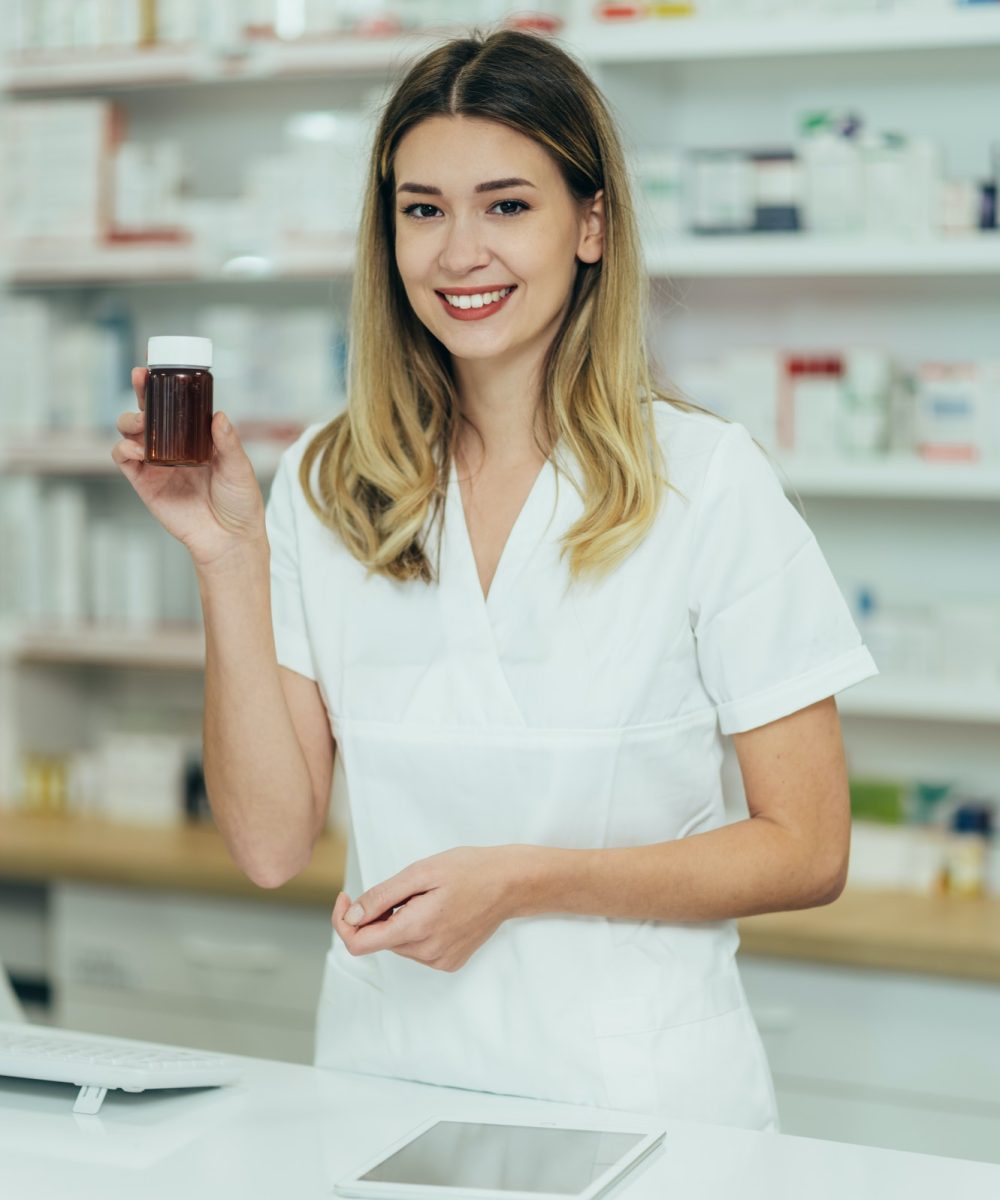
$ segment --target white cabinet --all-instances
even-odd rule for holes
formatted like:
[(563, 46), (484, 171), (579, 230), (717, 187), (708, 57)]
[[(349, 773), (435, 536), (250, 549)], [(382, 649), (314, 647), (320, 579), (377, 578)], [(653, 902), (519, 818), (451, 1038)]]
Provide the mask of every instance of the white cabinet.
[(52, 980), (54, 991), (53, 1023), (61, 1026), (301, 1062), (312, 1061), (313, 1030), (325, 956), (332, 936), (329, 909), (59, 882), (51, 887)]
[(742, 955), (740, 965), (746, 991), (763, 1039), (774, 1076), (783, 1133), (1000, 1162), (1000, 984), (994, 984)]

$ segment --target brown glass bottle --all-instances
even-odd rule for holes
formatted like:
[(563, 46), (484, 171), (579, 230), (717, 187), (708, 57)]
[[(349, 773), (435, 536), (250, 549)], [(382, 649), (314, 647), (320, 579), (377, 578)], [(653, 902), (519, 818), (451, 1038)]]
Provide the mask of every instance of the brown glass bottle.
[(211, 462), (213, 447), (211, 428), (213, 409), (213, 382), (211, 373), (212, 349), (209, 339), (195, 337), (162, 336), (149, 338), (148, 357), (148, 373), (145, 391), (145, 462), (162, 466), (199, 465)]

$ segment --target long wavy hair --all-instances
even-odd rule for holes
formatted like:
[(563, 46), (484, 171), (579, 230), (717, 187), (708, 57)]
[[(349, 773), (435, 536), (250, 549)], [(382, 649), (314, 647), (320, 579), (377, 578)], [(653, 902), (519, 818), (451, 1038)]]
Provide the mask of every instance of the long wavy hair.
[[(603, 188), (605, 221), (603, 257), (593, 264), (578, 262), (567, 312), (545, 356), (535, 437), (547, 458), (561, 441), (573, 452), (580, 466), (584, 512), (562, 539), (571, 579), (608, 573), (638, 545), (654, 521), (668, 480), (653, 426), (653, 402), (666, 402), (688, 411), (711, 411), (667, 391), (653, 379), (644, 341), (649, 288), (623, 147), (605, 100), (580, 63), (546, 36), (504, 28), (450, 39), (412, 65), (381, 108), (369, 161), (352, 290), (348, 363), (348, 406), (312, 438), (301, 462), (300, 481), (313, 511), (370, 570), (401, 581), (436, 577), (423, 545), (434, 520), (443, 520), (443, 503), (462, 416), (449, 352), (414, 315), (395, 262), (394, 155), (404, 134), (429, 116), (462, 116), (496, 121), (532, 139), (553, 158), (574, 200), (582, 207)], [(318, 498), (312, 494), (311, 471), (318, 457)]]

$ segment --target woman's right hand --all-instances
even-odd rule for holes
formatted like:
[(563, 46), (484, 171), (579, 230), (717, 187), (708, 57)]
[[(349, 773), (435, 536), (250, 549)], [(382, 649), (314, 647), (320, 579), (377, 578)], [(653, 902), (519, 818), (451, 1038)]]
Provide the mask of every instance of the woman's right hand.
[(164, 528), (188, 548), (197, 567), (209, 567), (220, 562), (232, 549), (265, 540), (264, 502), (252, 465), (233, 427), (221, 410), (213, 414), (211, 430), (214, 448), (211, 464), (192, 466), (161, 466), (145, 463), (145, 389), (147, 368), (137, 367), (132, 370), (132, 382), (140, 409), (120, 414), (116, 427), (124, 437), (113, 446), (112, 457), (147, 507)]

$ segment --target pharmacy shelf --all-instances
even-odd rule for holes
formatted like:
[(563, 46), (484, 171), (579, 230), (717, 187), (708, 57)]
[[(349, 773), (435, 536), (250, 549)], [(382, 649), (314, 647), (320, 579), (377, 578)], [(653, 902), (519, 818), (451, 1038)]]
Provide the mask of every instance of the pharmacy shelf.
[[(793, 233), (702, 237), (680, 236), (646, 252), (646, 267), (651, 278), (920, 277), (1000, 276), (1000, 231), (913, 241), (850, 237), (824, 237)], [(8, 252), (5, 275), (14, 286), (80, 286), (90, 284), (283, 280), (318, 280), (349, 277), (354, 267), (354, 251), (346, 241), (285, 247), (273, 253), (245, 254), (224, 260), (195, 245), (144, 247), (53, 245), (35, 248), (15, 247)]]
[(259, 887), (236, 867), (216, 826), (187, 822), (166, 826), (132, 825), (88, 815), (61, 816), (4, 810), (4, 798), (0, 796), (0, 878), (36, 881), (75, 880), (107, 885), (246, 897), (262, 903), (319, 905), (329, 909), (331, 898), (342, 884), (347, 843), (340, 833), (327, 830), (316, 840), (308, 866), (278, 889)]
[(595, 24), (579, 30), (567, 30), (566, 39), (585, 60), (604, 65), (723, 59), (750, 59), (807, 55), (828, 56), (919, 51), (939, 52), (986, 48), (1000, 45), (1000, 9), (956, 8), (938, 13), (914, 11), (766, 19), (762, 16), (752, 20), (675, 19), (600, 26)]
[(110, 456), (115, 434), (102, 438), (90, 432), (51, 434), (45, 437), (35, 436), (23, 439), (10, 439), (0, 447), (0, 466), (4, 473), (67, 476), (114, 476), (120, 471)]
[(0, 87), (12, 93), (94, 90), (112, 91), (249, 80), (342, 75), (385, 75), (430, 48), (453, 32), (449, 27), (395, 35), (363, 38), (348, 35), (288, 42), (263, 40), (221, 49), (175, 46), (116, 51), (79, 49), (32, 53), (8, 60), (0, 81)]
[(1000, 232), (988, 231), (980, 233), (937, 237), (919, 241), (851, 236), (825, 236), (791, 233), (681, 237), (646, 252), (647, 270), (652, 277), (698, 278), (775, 277), (919, 277), (1000, 275)]
[[(36, 435), (29, 438), (11, 439), (0, 445), (0, 471), (10, 474), (27, 474), (70, 477), (116, 477), (122, 473), (111, 457), (111, 449), (117, 438), (116, 433), (102, 437), (86, 431), (69, 434), (63, 432), (42, 438)], [(281, 455), (290, 442), (244, 440), (244, 447), (259, 477), (267, 478), (273, 475)]]
[[(956, 7), (954, 11), (885, 13), (746, 21), (698, 18), (642, 21), (624, 24), (589, 23), (566, 27), (559, 36), (576, 55), (595, 67), (625, 64), (766, 58), (811, 55), (827, 57), (860, 54), (932, 51), (939, 53), (1000, 46), (1000, 11)], [(446, 37), (465, 31), (459, 25), (389, 36), (361, 38), (347, 35), (285, 42), (263, 39), (220, 50), (191, 47), (148, 47), (133, 51), (82, 50), (36, 53), (8, 61), (0, 85), (17, 94), (85, 89), (109, 91), (246, 80), (339, 75), (386, 75)]]
[[(4, 656), (26, 663), (70, 664), (144, 668), (161, 668), (196, 671), (204, 667), (204, 638), (201, 626), (164, 626), (146, 632), (108, 626), (84, 625), (76, 627), (17, 631), (7, 638)], [(837, 697), (838, 709), (843, 715), (952, 722), (1000, 724), (1000, 681), (994, 684), (933, 679), (888, 677), (882, 675), (866, 680), (862, 688), (848, 689)]]
[(861, 687), (846, 690), (837, 697), (838, 710), (844, 715), (857, 716), (984, 724), (1000, 724), (1000, 680), (994, 683), (987, 682), (881, 675), (867, 679)]
[(272, 253), (241, 254), (227, 258), (197, 243), (161, 244), (153, 246), (63, 243), (52, 241), (29, 246), (15, 245), (6, 251), (3, 272), (8, 283), (19, 286), (77, 286), (93, 284), (148, 284), (176, 282), (250, 282), (268, 279), (295, 281), (349, 276), (354, 268), (353, 238), (340, 241), (292, 244)]
[(5, 642), (3, 655), (22, 662), (197, 670), (204, 666), (204, 636), (200, 627), (175, 624), (140, 630), (106, 625), (50, 626), (37, 630), (25, 629), (14, 633)]
[(956, 500), (1000, 501), (1000, 463), (927, 462), (913, 456), (891, 455), (862, 462), (774, 455), (784, 473), (781, 480), (802, 494), (815, 497)]
[[(1000, 501), (1000, 464), (928, 463), (914, 457), (890, 456), (861, 463), (832, 459), (813, 459), (775, 454), (783, 483), (802, 494), (815, 497)], [(112, 477), (121, 474), (110, 455), (114, 435), (102, 438), (90, 433), (33, 437), (0, 445), (0, 468), (8, 473), (82, 477)], [(289, 441), (256, 441), (245, 439), (243, 444), (260, 478), (271, 477)]]
[(5, 280), (12, 284), (79, 284), (113, 282), (136, 283), (151, 281), (192, 281), (218, 274), (218, 268), (204, 250), (194, 243), (159, 243), (152, 245), (122, 244), (89, 245), (67, 240), (49, 239), (30, 244), (16, 244), (6, 247), (3, 259)]

